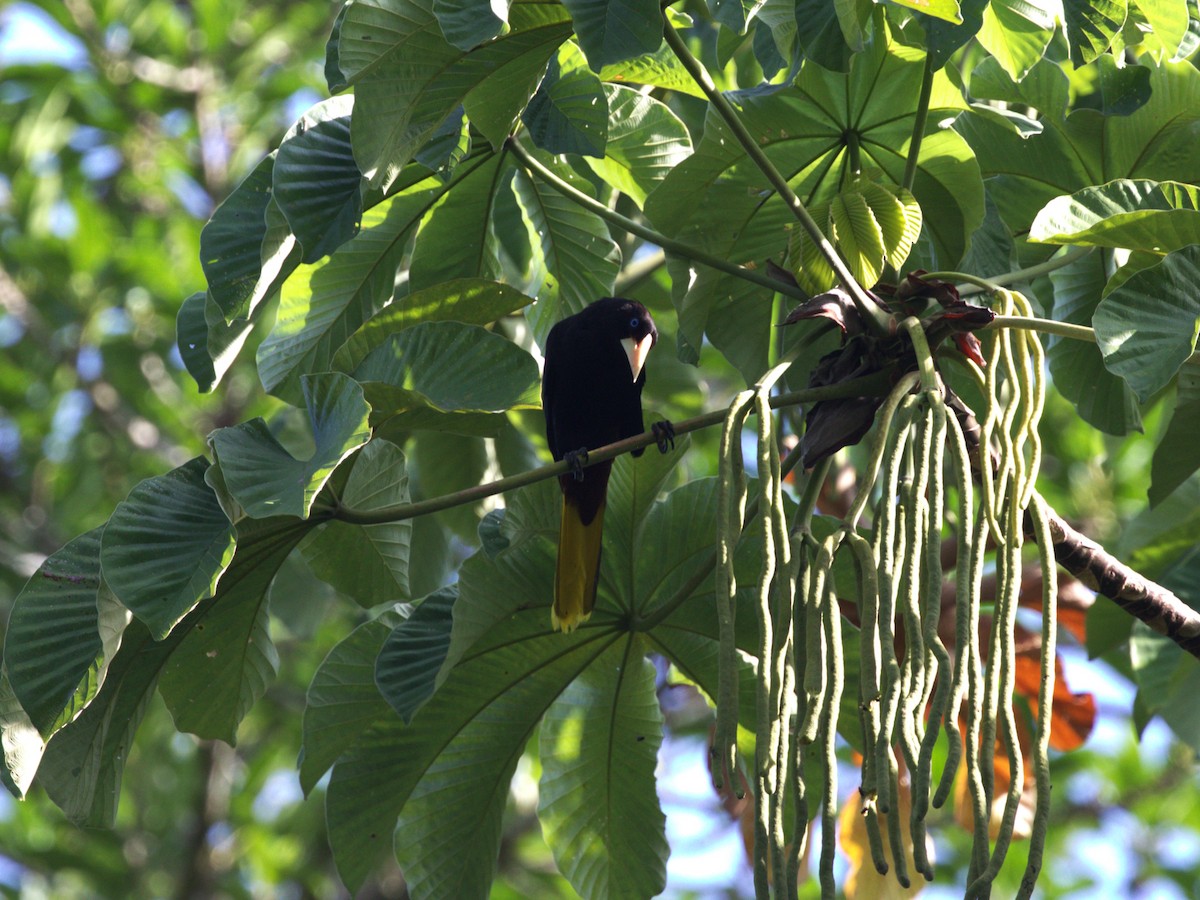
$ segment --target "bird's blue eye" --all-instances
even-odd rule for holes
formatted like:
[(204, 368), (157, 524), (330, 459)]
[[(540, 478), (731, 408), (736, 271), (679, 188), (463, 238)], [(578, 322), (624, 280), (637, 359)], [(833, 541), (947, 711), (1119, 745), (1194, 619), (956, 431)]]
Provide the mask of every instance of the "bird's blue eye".
[(631, 329), (635, 330), (639, 328), (640, 324), (640, 319), (636, 317), (630, 319), (629, 324)]

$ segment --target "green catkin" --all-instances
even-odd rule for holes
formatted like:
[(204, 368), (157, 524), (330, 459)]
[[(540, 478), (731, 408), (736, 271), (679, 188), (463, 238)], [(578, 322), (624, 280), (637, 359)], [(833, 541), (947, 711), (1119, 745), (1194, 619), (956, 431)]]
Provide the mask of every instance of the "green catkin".
[[(808, 709), (808, 700), (802, 678), (796, 676), (793, 680), (793, 690), (796, 701), (796, 711), (792, 721), (792, 771), (791, 786), (793, 801), (793, 849), (789, 855), (786, 873), (787, 897), (795, 897), (800, 865), (806, 854), (808, 837), (808, 789), (804, 777), (804, 760), (807, 743), (801, 739), (800, 730)], [(803, 617), (807, 615), (813, 578), (813, 563), (817, 547), (810, 533), (796, 535), (794, 554), (798, 567), (796, 602), (793, 607), (793, 634), (798, 635), (804, 627)]]
[[(905, 453), (903, 449), (911, 426), (909, 415), (911, 404), (907, 396), (898, 411), (894, 429), (886, 452), (881, 496), (877, 510), (872, 550), (878, 562), (879, 605), (878, 614), (880, 649), (880, 696), (879, 711), (880, 721), (874, 751), (878, 781), (894, 762), (889, 763), (902, 684), (901, 670), (895, 652), (894, 617), (899, 578), (894, 567), (895, 556), (893, 544), (897, 533), (896, 518), (900, 512), (893, 499), (897, 496), (900, 471)], [(896, 793), (890, 784), (879, 796), (880, 811), (890, 816), (895, 805), (892, 801)]]
[(967, 667), (968, 730), (966, 752), (968, 784), (974, 823), (974, 834), (970, 878), (986, 866), (989, 837), (990, 805), (990, 787), (986, 784), (980, 761), (982, 719), (984, 714), (981, 657), (978, 636), (981, 609), (983, 572), (985, 560), (984, 552), (990, 532), (988, 517), (980, 509), (972, 543), (975, 550), (970, 560), (969, 612), (969, 639), (965, 645), (968, 654)]
[[(942, 570), (941, 563), (941, 543), (943, 490), (942, 473), (947, 425), (946, 409), (939, 394), (929, 398), (931, 411), (928, 518), (925, 545), (922, 600), (922, 625), (926, 650), (927, 687), (920, 708), (929, 708), (928, 723), (921, 743), (917, 769), (913, 779), (913, 800), (912, 817), (915, 866), (930, 882), (934, 872), (925, 852), (925, 834), (924, 821), (929, 809), (932, 755), (949, 701), (951, 685), (951, 663), (949, 655), (938, 634), (941, 609)], [(953, 725), (946, 723), (948, 734)]]
[[(904, 847), (903, 828), (900, 817), (899, 802), (892, 804), (886, 814), (887, 818), (889, 842), (897, 881), (905, 890), (912, 885), (908, 874), (907, 855)], [(894, 797), (899, 797), (899, 776), (896, 758), (889, 752), (886, 769), (891, 793)]]
[(1004, 575), (996, 618), (993, 628), (1000, 636), (992, 645), (998, 652), (998, 661), (993, 657), (992, 665), (999, 668), (996, 716), (1000, 725), (1001, 737), (1009, 761), (1010, 783), (991, 858), (985, 870), (968, 887), (967, 896), (982, 896), (999, 872), (1009, 847), (1022, 792), (1024, 779), (1023, 762), (1016, 734), (1016, 722), (1011, 700), (1015, 679), (1015, 622), (1021, 582), (1020, 549), (1020, 512), (1010, 500), (1008, 522), (1010, 533), (998, 553), (998, 563), (1003, 552), (1003, 564), (999, 566)]
[(1041, 870), (1049, 820), (1049, 805), (1051, 789), (1049, 751), (1050, 728), (1055, 680), (1055, 667), (1057, 636), (1057, 572), (1047, 506), (1040, 496), (1034, 493), (1029, 507), (1039, 550), (1042, 573), (1042, 651), (1038, 702), (1037, 733), (1033, 757), (1037, 797), (1027, 865), (1017, 900), (1027, 900), (1031, 895)]
[(888, 437), (894, 435), (892, 424), (898, 408), (919, 381), (918, 373), (908, 373), (899, 380), (876, 415), (876, 425), (869, 451), (869, 463), (861, 488), (845, 520), (851, 528), (856, 527), (869, 500), (873, 486), (878, 476), (890, 444)]
[(716, 603), (719, 633), (719, 654), (717, 712), (710, 766), (715, 789), (722, 790), (729, 776), (734, 792), (741, 796), (737, 773), (736, 735), (738, 712), (738, 654), (735, 637), (736, 581), (733, 562), (734, 552), (740, 536), (745, 512), (747, 488), (741, 451), (740, 434), (754, 396), (752, 391), (743, 391), (733, 401), (726, 416), (720, 444), (720, 474), (718, 484), (718, 554), (716, 570)]
[(946, 415), (946, 422), (958, 500), (956, 550), (955, 660), (948, 706), (943, 717), (949, 746), (946, 762), (932, 803), (935, 808), (941, 808), (948, 799), (963, 752), (963, 743), (959, 726), (959, 713), (967, 688), (968, 665), (971, 657), (970, 646), (978, 630), (973, 624), (971, 604), (971, 571), (974, 554), (983, 550), (974, 546), (974, 509), (970, 462), (964, 435), (956, 415)]
[(871, 803), (870, 807), (863, 810), (870, 852), (873, 866), (880, 875), (886, 875), (889, 871), (879, 823), (879, 814), (875, 805)]
[(813, 571), (809, 583), (809, 588), (805, 602), (805, 633), (806, 655), (804, 680), (805, 712), (798, 730), (798, 740), (805, 744), (812, 744), (817, 738), (820, 713), (826, 688), (828, 665), (825, 655), (826, 648), (821, 620), (825, 592), (824, 588), (828, 570), (820, 566), (821, 550), (817, 549), (815, 553), (810, 552), (809, 564)]
[[(820, 880), (822, 897), (831, 899), (837, 895), (833, 869), (836, 846), (837, 822), (837, 770), (836, 745), (838, 712), (844, 683), (841, 631), (841, 615), (837, 602), (834, 578), (831, 572), (826, 581), (826, 595), (823, 605), (823, 621), (830, 658), (830, 675), (821, 726), (824, 763), (824, 791), (822, 807), (822, 845), (820, 863)], [(831, 564), (841, 534), (835, 534), (828, 539), (822, 549), (822, 560), (828, 558)]]

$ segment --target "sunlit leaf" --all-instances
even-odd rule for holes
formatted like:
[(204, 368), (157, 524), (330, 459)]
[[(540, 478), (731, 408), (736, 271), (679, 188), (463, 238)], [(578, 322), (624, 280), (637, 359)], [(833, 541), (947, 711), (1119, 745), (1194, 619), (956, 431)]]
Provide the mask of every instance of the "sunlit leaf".
[(1137, 272), (1118, 289), (1108, 294), (1097, 308), (1093, 320), (1098, 343), (1108, 369), (1126, 380), (1142, 402), (1168, 383), (1185, 360), (1194, 352), (1200, 323), (1200, 299), (1194, 287), (1200, 282), (1200, 246), (1192, 245), (1168, 254), (1159, 265)]

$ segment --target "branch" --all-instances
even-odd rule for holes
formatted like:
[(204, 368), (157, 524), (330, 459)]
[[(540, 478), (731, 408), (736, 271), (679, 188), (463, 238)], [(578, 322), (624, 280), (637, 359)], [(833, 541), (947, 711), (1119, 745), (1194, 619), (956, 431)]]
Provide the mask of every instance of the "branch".
[[(1050, 529), (1055, 557), (1061, 566), (1087, 586), (1112, 600), (1126, 612), (1145, 623), (1156, 632), (1169, 638), (1193, 656), (1200, 658), (1200, 614), (1163, 586), (1147, 579), (1112, 556), (1102, 546), (1074, 529), (1048, 506), (1050, 514)], [(1032, 536), (1032, 524), (1027, 516), (1025, 523), (1026, 534)]]
[[(571, 469), (566, 461), (558, 461), (512, 476), (483, 484), (450, 494), (419, 501), (368, 510), (355, 509), (338, 503), (321, 511), (323, 517), (360, 525), (375, 525), (400, 521), (470, 503), (475, 503), (487, 497), (532, 484), (567, 473)], [(790, 392), (771, 398), (771, 408), (845, 398), (882, 395), (890, 388), (890, 371), (884, 369), (869, 375), (832, 385)], [(655, 444), (658, 438), (651, 431), (588, 451), (588, 466)], [(723, 423), (727, 410), (721, 409), (673, 424), (677, 436)]]
[(647, 226), (619, 213), (574, 187), (546, 167), (524, 148), (515, 137), (510, 137), (506, 145), (528, 172), (536, 176), (564, 196), (613, 225), (660, 247), (667, 252), (708, 266), (717, 270), (800, 300), (806, 300), (810, 297), (797, 286), (742, 266), (662, 234)]

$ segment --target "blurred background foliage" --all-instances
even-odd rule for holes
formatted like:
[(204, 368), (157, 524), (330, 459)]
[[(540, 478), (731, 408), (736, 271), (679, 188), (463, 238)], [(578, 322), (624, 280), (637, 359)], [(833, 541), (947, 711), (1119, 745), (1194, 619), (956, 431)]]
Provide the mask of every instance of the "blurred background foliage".
[[(0, 11), (0, 620), (44, 556), (104, 520), (134, 485), (203, 452), (211, 430), (280, 409), (263, 393), (248, 352), (213, 395), (201, 395), (184, 371), (175, 346), (175, 318), (182, 300), (204, 284), (197, 253), (201, 228), (216, 206), (310, 105), (325, 94), (322, 50), (339, 3), (272, 0), (46, 0), (10, 3)], [(341, 892), (324, 837), (322, 791), (302, 800), (295, 770), (304, 689), (325, 652), (364, 613), (305, 582), (304, 594), (288, 591), (287, 570), (275, 585), (278, 601), (304, 605), (313, 615), (274, 626), (281, 675), (241, 726), (237, 748), (177, 733), (156, 699), (130, 752), (116, 829), (99, 833), (77, 829), (37, 790), (22, 804), (0, 791), (0, 890), (9, 895), (68, 897), (333, 897)], [(1087, 662), (1079, 648), (1067, 654), (1072, 689), (1098, 692), (1099, 724), (1083, 749), (1058, 758), (1055, 817), (1041, 889), (1046, 896), (1200, 896), (1200, 807), (1195, 802), (1194, 753), (1154, 722), (1138, 741), (1130, 716), (1133, 688), (1119, 672), (1127, 652), (1113, 655), (1114, 667)], [(1098, 541), (1115, 543), (1129, 519), (1145, 508), (1151, 454), (1163, 424), (1156, 406), (1146, 412), (1145, 433), (1117, 441), (1095, 432), (1061, 399), (1046, 412), (1046, 496)], [(520, 769), (494, 897), (571, 896), (552, 864), (521, 786), (537, 778), (533, 763)], [(735, 378), (707, 358), (703, 376), (663, 352), (652, 361), (648, 405), (678, 417), (725, 402)], [(670, 885), (675, 895), (734, 896), (745, 872), (713, 876), (712, 892), (687, 869), (687, 829), (675, 829)], [(757, 83), (760, 73), (747, 46), (723, 46), (713, 37), (706, 62), (723, 61), (723, 87)], [(936, 831), (943, 867), (953, 872), (969, 852), (949, 818)], [(451, 564), (461, 523), (449, 520), (428, 541), (429, 556)], [(404, 896), (403, 881), (393, 863), (367, 885), (364, 896)], [(690, 475), (715, 471), (713, 435), (694, 443)], [(667, 710), (679, 736), (696, 728), (695, 697)], [(695, 131), (702, 105), (679, 95), (671, 104)], [(628, 275), (658, 280), (662, 308), (668, 305), (664, 272), (638, 276), (635, 262)], [(676, 798), (665, 805), (677, 817), (694, 801)], [(714, 830), (699, 834), (712, 847)]]

